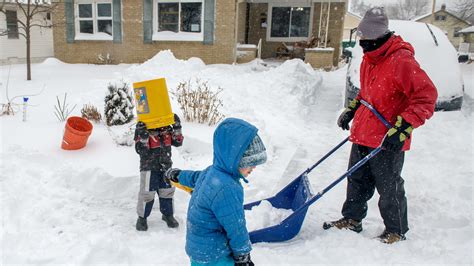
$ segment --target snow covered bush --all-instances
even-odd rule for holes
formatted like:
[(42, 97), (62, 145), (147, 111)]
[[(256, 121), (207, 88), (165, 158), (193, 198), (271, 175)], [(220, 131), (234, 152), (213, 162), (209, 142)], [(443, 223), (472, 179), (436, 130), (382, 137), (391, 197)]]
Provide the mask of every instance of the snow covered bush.
[(133, 111), (134, 106), (132, 103), (132, 97), (127, 83), (123, 82), (119, 85), (115, 84), (109, 84), (108, 87), (109, 94), (105, 98), (105, 105), (104, 109), (105, 121), (108, 126), (121, 125), (125, 124), (129, 122), (134, 118)]
[(189, 122), (197, 122), (202, 124), (206, 123), (209, 125), (214, 125), (221, 121), (224, 117), (219, 108), (223, 106), (222, 101), (218, 96), (222, 89), (220, 87), (216, 90), (211, 89), (207, 81), (202, 81), (198, 79), (193, 80), (195, 81), (189, 80), (186, 82), (180, 82), (174, 93), (171, 93), (176, 97), (184, 116), (184, 119)]

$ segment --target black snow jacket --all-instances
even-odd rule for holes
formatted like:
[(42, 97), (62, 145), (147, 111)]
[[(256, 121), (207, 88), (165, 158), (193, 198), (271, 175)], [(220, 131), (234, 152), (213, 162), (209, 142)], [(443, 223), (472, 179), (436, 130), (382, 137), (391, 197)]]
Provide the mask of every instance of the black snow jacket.
[(136, 130), (135, 133), (135, 150), (140, 156), (140, 171), (161, 171), (163, 172), (172, 167), (171, 152), (171, 146), (178, 147), (182, 145), (184, 137), (181, 132), (181, 127), (178, 128), (173, 125), (155, 129), (148, 130), (149, 132), (149, 137), (147, 142), (140, 139)]

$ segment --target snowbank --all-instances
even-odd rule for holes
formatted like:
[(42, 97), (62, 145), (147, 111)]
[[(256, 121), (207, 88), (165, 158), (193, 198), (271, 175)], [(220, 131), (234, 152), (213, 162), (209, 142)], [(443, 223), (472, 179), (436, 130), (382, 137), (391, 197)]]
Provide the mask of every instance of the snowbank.
[[(25, 81), (25, 65), (0, 66), (0, 95), (5, 96), (5, 81), (9, 72), (10, 95), (31, 94), (45, 88), (41, 94), (30, 98), (27, 122), (22, 122), (20, 106), (15, 106), (18, 115), (0, 117), (0, 207), (1, 231), (0, 265), (19, 264), (141, 265), (190, 265), (184, 250), (189, 195), (178, 189), (175, 196), (175, 215), (180, 223), (179, 229), (169, 229), (161, 219), (157, 204), (148, 220), (150, 230), (141, 233), (135, 230), (139, 159), (133, 148), (115, 145), (105, 125), (95, 124), (86, 148), (76, 151), (66, 151), (59, 149), (65, 124), (57, 121), (53, 114), (56, 97), (68, 92), (68, 103), (78, 105), (71, 115), (78, 115), (83, 104), (89, 103), (103, 109), (108, 83), (123, 80), (130, 82), (166, 76), (170, 91), (181, 81), (195, 76), (207, 80), (213, 86), (223, 87), (224, 113), (228, 116), (240, 117), (256, 124), (269, 153), (269, 162), (256, 168), (248, 178), (250, 182), (244, 185), (246, 203), (273, 195), (347, 136), (347, 132), (339, 129), (335, 122), (341, 110), (346, 68), (331, 73), (314, 71), (301, 61), (294, 60), (269, 68), (257, 60), (243, 65), (205, 65), (198, 59), (178, 60), (168, 52), (163, 52), (141, 65), (97, 65), (64, 64), (53, 60), (44, 64), (33, 64), (33, 81)], [(322, 229), (322, 222), (340, 218), (340, 210), (345, 197), (345, 184), (339, 184), (309, 208), (300, 233), (292, 240), (282, 243), (260, 243), (253, 246), (252, 257), (256, 265), (347, 265), (426, 264), (472, 264), (473, 228), (472, 216), (473, 168), (473, 112), (439, 112), (422, 127), (415, 129), (411, 151), (406, 154), (403, 174), (408, 198), (410, 230), (406, 241), (389, 247), (372, 239), (384, 229), (377, 207), (377, 193), (369, 203), (369, 210), (362, 233)], [(173, 150), (173, 166), (185, 169), (202, 169), (212, 162), (212, 135), (215, 128), (183, 121), (184, 145)], [(314, 191), (320, 191), (346, 170), (350, 145), (345, 145), (308, 176)], [(263, 227), (277, 223), (289, 214), (273, 213), (271, 207), (263, 203), (262, 209), (254, 208), (248, 217), (248, 226)], [(174, 111), (179, 112), (176, 101), (172, 99)], [(468, 78), (473, 79), (472, 71), (466, 74)]]

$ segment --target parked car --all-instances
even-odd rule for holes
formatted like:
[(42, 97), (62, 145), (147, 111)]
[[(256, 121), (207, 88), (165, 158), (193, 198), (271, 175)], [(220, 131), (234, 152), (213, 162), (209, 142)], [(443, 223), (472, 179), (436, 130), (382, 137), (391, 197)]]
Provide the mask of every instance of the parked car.
[[(415, 56), (421, 67), (428, 75), (435, 85), (438, 91), (438, 99), (435, 107), (436, 111), (442, 110), (446, 111), (459, 110), (462, 106), (464, 90), (464, 85), (456, 51), (442, 30), (430, 24), (410, 21), (389, 20), (389, 29), (393, 31), (414, 47), (415, 52)], [(363, 54), (361, 47), (357, 44), (354, 48), (347, 48), (346, 55), (349, 54), (348, 68), (346, 77), (345, 104), (346, 108), (350, 101), (356, 97), (360, 87), (360, 66)]]

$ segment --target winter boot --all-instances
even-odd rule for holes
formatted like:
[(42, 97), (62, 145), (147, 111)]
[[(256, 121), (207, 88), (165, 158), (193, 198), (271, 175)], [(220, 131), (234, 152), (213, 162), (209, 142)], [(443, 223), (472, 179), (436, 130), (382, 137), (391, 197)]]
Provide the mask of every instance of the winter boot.
[(148, 227), (146, 218), (140, 217), (138, 217), (136, 224), (136, 230), (139, 231), (147, 231)]
[(401, 241), (406, 240), (406, 238), (404, 235), (396, 233), (392, 233), (385, 230), (381, 235), (377, 237), (382, 243), (389, 244), (393, 244), (393, 243)]
[(173, 215), (168, 216), (164, 215), (162, 215), (162, 220), (164, 220), (169, 228), (177, 228), (179, 225), (178, 221), (173, 217)]
[(339, 229), (348, 229), (358, 233), (362, 231), (363, 230), (361, 222), (351, 219), (344, 217), (340, 219), (335, 221), (328, 222), (324, 222), (323, 227), (323, 229), (327, 230), (333, 227), (335, 227)]

